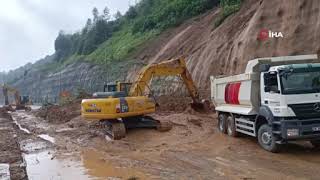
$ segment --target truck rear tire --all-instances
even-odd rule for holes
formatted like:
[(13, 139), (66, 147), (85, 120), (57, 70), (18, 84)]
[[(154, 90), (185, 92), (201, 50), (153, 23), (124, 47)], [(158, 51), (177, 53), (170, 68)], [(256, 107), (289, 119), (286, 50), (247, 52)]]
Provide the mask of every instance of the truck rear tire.
[(313, 146), (314, 148), (319, 149), (320, 149), (320, 140), (311, 140), (310, 142)]
[(227, 127), (227, 134), (232, 137), (236, 137), (238, 136), (238, 132), (236, 131), (235, 118), (232, 116), (228, 116), (226, 123)]
[(219, 114), (218, 119), (218, 127), (219, 131), (225, 134), (227, 133), (227, 128), (226, 124), (227, 120), (227, 115), (225, 114)]
[(280, 147), (280, 145), (276, 143), (276, 137), (272, 134), (272, 130), (270, 126), (268, 124), (264, 124), (259, 128), (258, 133), (258, 141), (261, 147), (267, 151), (274, 153), (278, 152)]

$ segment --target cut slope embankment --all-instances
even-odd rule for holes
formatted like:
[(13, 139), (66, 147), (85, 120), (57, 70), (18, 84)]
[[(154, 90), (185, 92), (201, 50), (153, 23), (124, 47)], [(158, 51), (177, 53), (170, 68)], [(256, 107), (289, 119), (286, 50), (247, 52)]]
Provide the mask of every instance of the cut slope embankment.
[[(141, 59), (149, 63), (153, 63), (184, 55), (187, 59), (189, 68), (195, 81), (200, 88), (209, 91), (209, 79), (210, 75), (220, 75), (225, 74), (229, 75), (242, 73), (246, 67), (247, 61), (259, 57), (282, 56), (304, 54), (313, 54), (320, 53), (320, 1), (314, 0), (294, 0), (289, 2), (284, 0), (259, 1), (253, 0), (245, 0), (242, 5), (240, 11), (226, 19), (221, 25), (215, 28), (214, 25), (219, 15), (220, 9), (214, 9), (207, 13), (191, 20), (178, 27), (162, 33), (159, 37), (152, 41), (136, 55), (136, 59)], [(276, 32), (282, 32), (285, 38), (270, 38), (264, 41), (260, 41), (257, 37), (262, 29), (267, 29)]]

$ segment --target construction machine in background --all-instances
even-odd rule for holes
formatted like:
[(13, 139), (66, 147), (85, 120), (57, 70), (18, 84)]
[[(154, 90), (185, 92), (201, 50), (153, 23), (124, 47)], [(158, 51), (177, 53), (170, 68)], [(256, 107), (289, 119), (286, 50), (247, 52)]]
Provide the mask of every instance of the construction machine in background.
[(155, 64), (151, 64), (143, 68), (141, 72), (138, 75), (134, 83), (119, 82), (108, 84), (104, 87), (104, 92), (98, 92), (93, 94), (93, 99), (83, 99), (81, 107), (82, 116), (87, 119), (90, 120), (103, 122), (106, 127), (107, 133), (115, 140), (125, 137), (127, 129), (136, 128), (156, 128), (160, 130), (170, 129), (170, 123), (166, 122), (161, 122), (146, 115), (156, 112), (156, 102), (154, 97), (146, 93), (146, 89), (150, 91), (149, 84), (153, 77), (160, 76), (164, 77), (169, 76), (179, 76), (185, 84), (190, 95), (193, 100), (191, 104), (192, 107), (198, 110), (204, 108), (203, 102), (201, 103), (198, 90), (194, 83), (186, 65), (184, 58), (179, 58)]
[[(12, 111), (16, 110), (20, 110), (31, 111), (31, 107), (28, 106), (29, 102), (30, 104), (30, 100), (29, 96), (20, 96), (20, 92), (16, 89), (5, 84), (0, 86), (2, 88), (4, 97), (5, 99), (5, 106), (8, 110)], [(15, 104), (10, 104), (9, 101), (9, 93), (10, 93), (14, 96), (15, 102)], [(15, 108), (12, 107), (15, 106)]]

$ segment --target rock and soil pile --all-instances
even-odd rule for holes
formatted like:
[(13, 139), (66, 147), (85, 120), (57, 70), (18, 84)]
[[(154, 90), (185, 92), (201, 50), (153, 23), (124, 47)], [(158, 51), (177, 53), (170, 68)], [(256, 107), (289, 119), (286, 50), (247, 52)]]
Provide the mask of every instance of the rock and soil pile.
[(8, 109), (4, 107), (0, 107), (0, 117), (5, 118), (11, 118), (10, 114), (8, 113)]
[(50, 122), (51, 123), (64, 123), (69, 121), (72, 119), (81, 115), (81, 110), (80, 112), (81, 106), (81, 99), (80, 99), (73, 101), (61, 106), (62, 105), (47, 105), (43, 106), (38, 110), (35, 113), (35, 115), (44, 119)]

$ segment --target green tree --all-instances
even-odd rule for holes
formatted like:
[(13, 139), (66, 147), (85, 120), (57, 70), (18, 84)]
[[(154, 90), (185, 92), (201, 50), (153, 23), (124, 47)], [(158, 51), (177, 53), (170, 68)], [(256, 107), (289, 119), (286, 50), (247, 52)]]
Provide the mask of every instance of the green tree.
[(59, 62), (63, 58), (67, 56), (71, 53), (72, 43), (70, 37), (70, 35), (66, 35), (63, 31), (60, 31), (58, 36), (55, 41), (55, 50), (57, 55), (57, 59)]
[(95, 6), (92, 11), (93, 19), (95, 23), (97, 21), (99, 17), (99, 12), (97, 8)]
[(93, 23), (92, 22), (91, 18), (88, 18), (86, 23), (85, 28), (91, 29)]
[(109, 21), (110, 19), (110, 11), (108, 7), (105, 7), (104, 11), (103, 12), (103, 18), (105, 21)]
[(134, 6), (130, 6), (128, 12), (127, 10), (126, 17), (129, 19), (134, 19), (138, 14), (136, 8)]
[(122, 18), (122, 15), (120, 11), (116, 11), (118, 12), (114, 15), (115, 20), (118, 20)]

